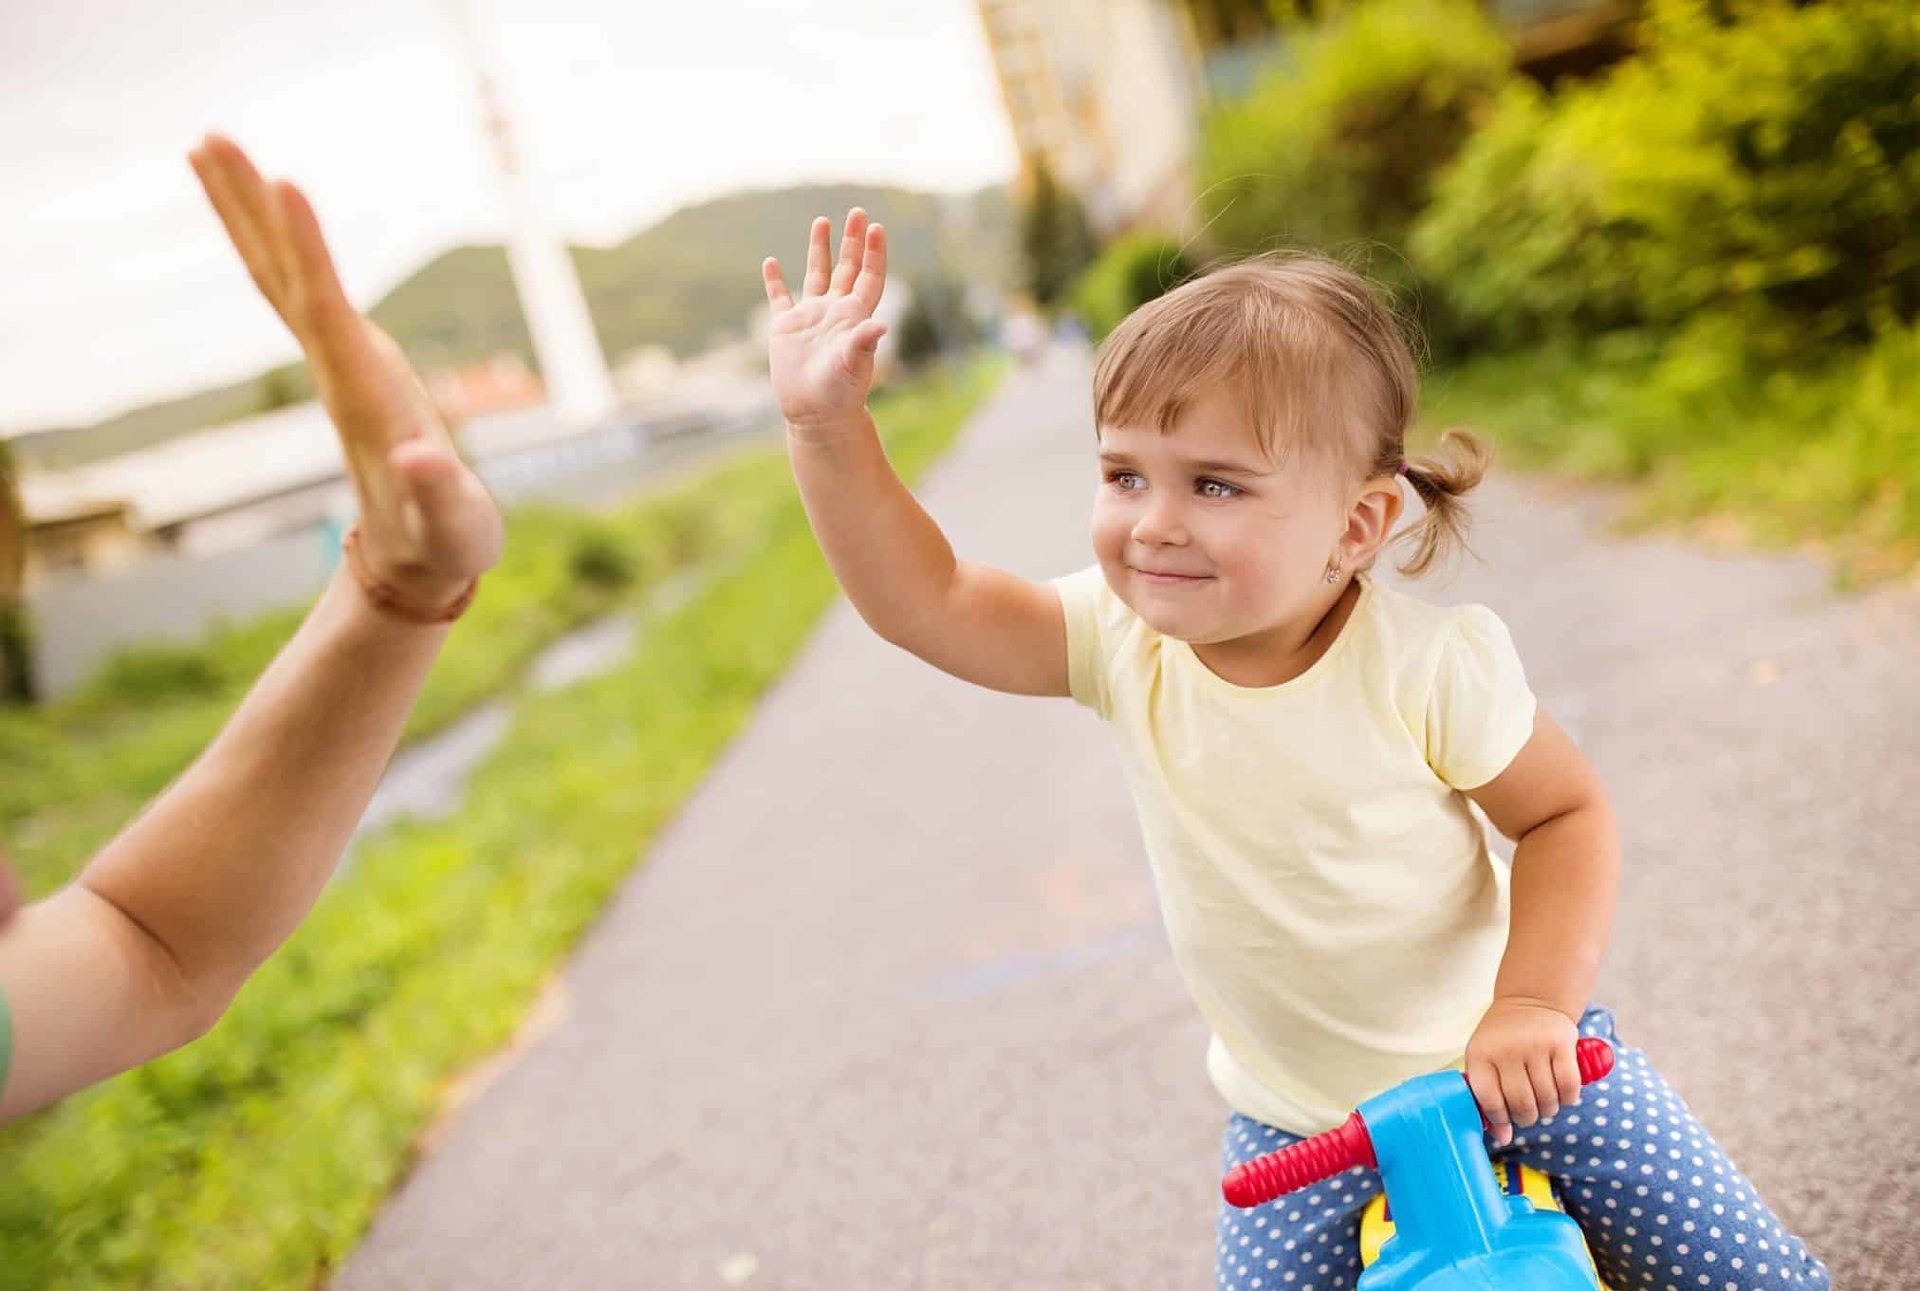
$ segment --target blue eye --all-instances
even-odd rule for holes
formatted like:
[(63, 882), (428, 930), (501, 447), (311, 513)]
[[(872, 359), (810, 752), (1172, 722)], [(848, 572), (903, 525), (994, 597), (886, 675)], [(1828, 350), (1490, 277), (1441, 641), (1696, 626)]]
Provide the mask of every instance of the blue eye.
[(1239, 487), (1217, 479), (1203, 478), (1197, 482), (1196, 489), (1202, 497), (1212, 500), (1225, 500), (1239, 495), (1242, 491)]

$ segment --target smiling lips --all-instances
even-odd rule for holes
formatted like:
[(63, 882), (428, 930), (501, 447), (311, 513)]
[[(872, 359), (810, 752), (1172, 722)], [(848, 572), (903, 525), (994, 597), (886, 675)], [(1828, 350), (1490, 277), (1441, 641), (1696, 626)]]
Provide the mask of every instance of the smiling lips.
[(1135, 567), (1131, 567), (1135, 573), (1146, 579), (1150, 583), (1157, 585), (1174, 586), (1191, 585), (1211, 580), (1212, 575), (1188, 574), (1170, 571), (1161, 571)]

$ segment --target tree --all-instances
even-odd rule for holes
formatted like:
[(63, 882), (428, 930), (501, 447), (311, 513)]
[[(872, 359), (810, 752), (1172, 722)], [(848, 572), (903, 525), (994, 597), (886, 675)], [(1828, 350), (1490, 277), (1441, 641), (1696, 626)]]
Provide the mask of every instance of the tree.
[(25, 512), (18, 491), (18, 479), (7, 444), (0, 442), (0, 702), (31, 699), (31, 682), (25, 605), (23, 595), (26, 534)]
[(924, 278), (911, 283), (911, 299), (896, 333), (897, 354), (902, 364), (912, 367), (944, 354), (961, 349), (978, 339), (977, 327), (969, 311), (964, 289), (959, 283), (947, 278)]
[(1059, 301), (1082, 271), (1096, 258), (1098, 246), (1081, 203), (1072, 192), (1059, 185), (1045, 165), (1035, 167), (1032, 189), (1022, 216), (1021, 243), (1027, 270), (1027, 285), (1036, 302), (1044, 307)]
[(1197, 39), (1204, 49), (1211, 50), (1244, 42), (1263, 40), (1292, 23), (1320, 16), (1338, 7), (1337, 0), (1179, 0), (1179, 7), (1185, 14)]

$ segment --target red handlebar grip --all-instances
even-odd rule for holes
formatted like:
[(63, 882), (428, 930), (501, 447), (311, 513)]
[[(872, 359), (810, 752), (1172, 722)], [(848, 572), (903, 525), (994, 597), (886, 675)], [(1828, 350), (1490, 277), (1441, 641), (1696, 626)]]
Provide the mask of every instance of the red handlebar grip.
[(1582, 1084), (1592, 1084), (1602, 1079), (1612, 1071), (1615, 1061), (1615, 1054), (1610, 1044), (1602, 1039), (1590, 1037), (1580, 1039), (1576, 1046), (1576, 1055)]
[(1301, 1190), (1356, 1166), (1375, 1167), (1377, 1163), (1369, 1134), (1358, 1112), (1354, 1113), (1340, 1126), (1234, 1168), (1222, 1181), (1222, 1194), (1228, 1203), (1240, 1208), (1252, 1208), (1289, 1192)]

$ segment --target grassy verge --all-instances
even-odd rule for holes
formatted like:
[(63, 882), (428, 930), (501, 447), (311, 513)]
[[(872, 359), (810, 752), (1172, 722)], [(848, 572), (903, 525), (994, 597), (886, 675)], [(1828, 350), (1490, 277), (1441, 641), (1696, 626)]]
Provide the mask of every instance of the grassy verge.
[(1873, 348), (1808, 369), (1762, 369), (1740, 356), (1737, 340), (1699, 335), (1660, 345), (1628, 336), (1585, 347), (1548, 348), (1482, 359), (1439, 372), (1429, 384), (1428, 423), (1484, 428), (1517, 463), (1635, 484), (1631, 523), (1703, 526), (1764, 546), (1814, 545), (1832, 560), (1840, 582), (1856, 583), (1911, 573), (1920, 563), (1920, 330), (1891, 331)]
[[(373, 842), (291, 942), (245, 990), (230, 1015), (201, 1043), (77, 1098), (0, 1141), (0, 1287), (305, 1288), (349, 1251), (400, 1172), (450, 1077), (506, 1040), (536, 991), (775, 679), (835, 591), (790, 489), (758, 524), (753, 554), (648, 628), (632, 660), (614, 672), (566, 691), (524, 700), (510, 735), (474, 778), (463, 813), (444, 824), (403, 826)], [(941, 452), (992, 378), (979, 367), (889, 398), (880, 413), (894, 461), (910, 478)], [(728, 508), (735, 498), (712, 481), (695, 491), (707, 508)], [(765, 458), (739, 466), (742, 481), (782, 466)]]
[[(0, 707), (0, 830), (31, 894), (42, 894), (65, 882), (145, 802), (171, 781), (206, 744), (305, 612), (293, 609), (217, 629), (196, 644), (141, 647), (114, 657), (82, 692), (39, 708)], [(533, 656), (573, 627), (646, 595), (660, 580), (695, 564), (748, 550), (758, 543), (791, 489), (777, 460), (762, 448), (731, 457), (693, 479), (667, 483), (633, 503), (605, 513), (538, 507), (516, 509), (509, 517), (508, 552), (451, 638), (408, 723), (409, 739), (437, 731), (482, 700), (512, 686)], [(725, 507), (708, 504), (715, 495), (729, 499)]]

